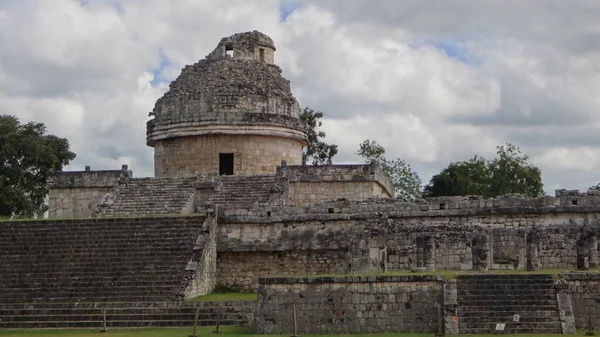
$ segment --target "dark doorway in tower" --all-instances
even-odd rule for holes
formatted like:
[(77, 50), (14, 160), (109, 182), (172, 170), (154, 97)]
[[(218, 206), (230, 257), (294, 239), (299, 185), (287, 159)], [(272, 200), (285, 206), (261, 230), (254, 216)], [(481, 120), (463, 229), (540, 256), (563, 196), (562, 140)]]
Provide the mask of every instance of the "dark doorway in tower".
[(220, 153), (219, 156), (219, 175), (233, 175), (234, 173), (234, 154), (232, 153)]
[(259, 50), (259, 58), (260, 62), (265, 62), (265, 50), (261, 48)]

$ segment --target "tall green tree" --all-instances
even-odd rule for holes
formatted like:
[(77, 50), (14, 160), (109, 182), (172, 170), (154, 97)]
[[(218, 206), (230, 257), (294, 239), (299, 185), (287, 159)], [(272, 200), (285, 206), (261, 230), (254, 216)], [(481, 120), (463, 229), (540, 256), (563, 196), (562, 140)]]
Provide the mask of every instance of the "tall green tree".
[(452, 163), (438, 174), (433, 176), (429, 184), (425, 187), (424, 192), (426, 196), (482, 195), (488, 197), (514, 193), (523, 194), (533, 197), (539, 196), (544, 194), (540, 169), (528, 162), (528, 156), (522, 153), (519, 147), (508, 143), (497, 147), (497, 153), (498, 157), (490, 161), (478, 156), (468, 161)]
[(305, 107), (299, 117), (306, 128), (308, 140), (308, 145), (303, 149), (302, 160), (302, 164), (304, 165), (311, 160), (313, 165), (331, 164), (333, 158), (338, 152), (338, 146), (334, 144), (326, 144), (323, 140), (326, 136), (325, 132), (319, 129), (322, 125), (321, 119), (324, 115), (323, 112), (316, 111), (309, 107)]
[(385, 148), (373, 140), (364, 140), (359, 146), (357, 154), (364, 158), (366, 163), (372, 163), (376, 164), (388, 175), (390, 182), (395, 188), (396, 198), (405, 201), (413, 201), (421, 197), (421, 180), (417, 173), (413, 171), (408, 163), (401, 159), (389, 160), (385, 157)]
[(76, 156), (70, 149), (67, 139), (47, 134), (45, 125), (41, 123), (29, 122), (23, 125), (15, 116), (5, 115), (0, 115), (0, 217), (27, 217), (42, 216), (47, 209), (45, 201), (48, 193), (46, 185), (49, 176), (61, 171), (64, 166), (69, 164)]

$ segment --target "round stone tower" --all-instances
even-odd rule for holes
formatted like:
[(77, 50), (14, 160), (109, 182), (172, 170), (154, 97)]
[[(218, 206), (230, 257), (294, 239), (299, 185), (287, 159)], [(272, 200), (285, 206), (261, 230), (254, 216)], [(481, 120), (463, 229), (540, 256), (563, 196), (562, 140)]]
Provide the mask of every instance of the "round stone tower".
[(236, 34), (222, 39), (214, 51), (204, 59), (192, 65), (185, 66), (179, 76), (170, 84), (170, 88), (156, 103), (150, 115), (155, 117), (147, 122), (147, 145), (154, 147), (155, 177), (177, 177), (204, 174), (248, 175), (274, 173), (283, 159), (289, 164), (301, 164), (302, 149), (307, 143), (305, 130), (299, 118), (300, 108), (290, 89), (289, 81), (282, 77), (280, 68), (274, 64), (275, 47), (271, 38), (257, 31)]

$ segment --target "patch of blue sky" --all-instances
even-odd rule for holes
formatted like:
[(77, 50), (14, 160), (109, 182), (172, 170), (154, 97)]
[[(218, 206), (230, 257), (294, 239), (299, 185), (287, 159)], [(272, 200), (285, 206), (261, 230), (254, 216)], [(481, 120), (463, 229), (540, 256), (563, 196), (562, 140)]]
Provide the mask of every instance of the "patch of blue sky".
[(279, 4), (280, 20), (284, 22), (296, 9), (300, 7), (303, 1), (304, 0), (279, 0)]
[(481, 60), (471, 53), (470, 53), (466, 44), (470, 40), (466, 39), (443, 39), (445, 40), (429, 41), (427, 43), (442, 51), (449, 57), (471, 66), (476, 66), (481, 64)]
[(155, 86), (159, 85), (161, 83), (168, 82), (168, 80), (163, 77), (163, 72), (171, 63), (167, 57), (161, 51), (160, 55), (159, 66), (152, 70), (153, 75), (153, 79), (151, 82), (152, 85)]
[(116, 10), (119, 14), (123, 14), (123, 9), (122, 5), (121, 0), (102, 0), (104, 1), (96, 0), (78, 0), (79, 4), (83, 7), (87, 7), (91, 5), (95, 2), (98, 3), (103, 2), (101, 3), (107, 4), (115, 8)]

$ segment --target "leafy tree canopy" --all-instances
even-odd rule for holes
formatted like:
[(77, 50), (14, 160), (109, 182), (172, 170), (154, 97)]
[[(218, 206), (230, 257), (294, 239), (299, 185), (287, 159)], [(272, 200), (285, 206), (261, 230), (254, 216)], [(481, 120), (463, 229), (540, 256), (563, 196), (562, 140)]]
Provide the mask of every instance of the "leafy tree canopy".
[(324, 116), (323, 112), (315, 111), (309, 107), (305, 107), (302, 112), (300, 118), (307, 130), (308, 141), (308, 145), (304, 148), (302, 158), (302, 164), (305, 165), (308, 161), (312, 161), (313, 165), (331, 164), (333, 158), (338, 152), (338, 146), (334, 144), (327, 144), (322, 140), (326, 137), (326, 133), (318, 129), (322, 126), (321, 118)]
[(385, 148), (373, 140), (365, 140), (360, 145), (357, 154), (364, 158), (365, 162), (377, 164), (388, 176), (392, 185), (394, 186), (396, 194), (396, 198), (406, 201), (413, 201), (421, 197), (421, 180), (417, 173), (413, 171), (408, 163), (400, 159), (392, 160), (385, 159)]
[(48, 177), (53, 174), (61, 171), (63, 167), (77, 156), (71, 151), (67, 140), (53, 135), (47, 135), (45, 125), (41, 123), (30, 122), (22, 125), (16, 117), (8, 115), (0, 115), (0, 217), (25, 217), (42, 216), (47, 209), (45, 201), (48, 191), (46, 184)]
[(540, 169), (529, 163), (528, 156), (523, 154), (518, 146), (508, 143), (497, 147), (497, 153), (498, 157), (490, 161), (478, 156), (476, 156), (468, 161), (452, 163), (438, 174), (434, 176), (424, 190), (425, 196), (448, 196), (471, 195), (482, 195), (486, 197), (492, 197), (505, 194), (523, 194), (533, 197), (544, 195)]

